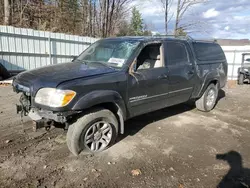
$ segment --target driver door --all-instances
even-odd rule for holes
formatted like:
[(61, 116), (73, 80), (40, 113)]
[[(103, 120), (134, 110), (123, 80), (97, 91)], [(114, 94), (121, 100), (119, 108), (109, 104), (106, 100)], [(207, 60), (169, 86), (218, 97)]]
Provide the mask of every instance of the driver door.
[(141, 52), (137, 59), (136, 65), (134, 65), (134, 71), (130, 72), (128, 79), (128, 104), (130, 111), (131, 117), (157, 110), (163, 108), (167, 106), (168, 88), (168, 72), (164, 65), (164, 59), (162, 51), (162, 44), (152, 44), (145, 47)]

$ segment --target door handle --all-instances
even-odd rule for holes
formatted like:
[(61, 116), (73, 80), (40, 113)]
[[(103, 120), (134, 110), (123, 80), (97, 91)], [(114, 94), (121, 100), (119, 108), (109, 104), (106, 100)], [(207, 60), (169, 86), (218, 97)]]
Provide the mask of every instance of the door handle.
[(161, 75), (157, 78), (160, 79), (168, 79), (168, 75), (162, 74), (164, 75)]

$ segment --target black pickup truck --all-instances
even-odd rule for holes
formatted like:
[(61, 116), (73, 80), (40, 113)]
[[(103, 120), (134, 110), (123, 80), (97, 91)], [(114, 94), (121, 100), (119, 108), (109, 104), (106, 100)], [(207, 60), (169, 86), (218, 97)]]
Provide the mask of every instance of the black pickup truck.
[(13, 90), (22, 93), (17, 110), (24, 115), (27, 115), (36, 122), (37, 126), (42, 124), (46, 127), (53, 125), (57, 127), (61, 126), (68, 130), (67, 135), (67, 144), (69, 149), (74, 155), (78, 155), (81, 151), (98, 152), (104, 150), (114, 143), (118, 134), (124, 134), (124, 121), (130, 118), (153, 111), (189, 101), (195, 101), (196, 106), (199, 110), (207, 112), (213, 109), (217, 101), (218, 90), (225, 86), (227, 78), (227, 61), (221, 48), (215, 41), (197, 41), (189, 38), (153, 37), (123, 37), (104, 39), (97, 41), (76, 58), (72, 62), (44, 67), (21, 73), (13, 81)]

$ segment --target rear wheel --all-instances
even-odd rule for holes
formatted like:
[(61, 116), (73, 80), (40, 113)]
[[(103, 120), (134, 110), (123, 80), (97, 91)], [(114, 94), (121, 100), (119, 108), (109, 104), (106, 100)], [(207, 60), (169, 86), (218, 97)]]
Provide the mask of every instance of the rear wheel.
[(111, 146), (114, 142), (117, 136), (118, 132), (118, 122), (114, 114), (110, 111), (106, 109), (96, 109), (91, 111), (79, 119), (74, 123), (70, 125), (67, 133), (67, 144), (69, 149), (73, 154), (77, 156), (81, 151), (85, 151), (91, 153), (101, 152)]
[(218, 93), (218, 86), (217, 88), (214, 84), (210, 84), (207, 88), (206, 90), (200, 99), (199, 99), (195, 102), (196, 106), (197, 109), (201, 111), (208, 112), (212, 110), (214, 108), (217, 101)]
[(239, 85), (243, 85), (244, 83), (244, 74), (240, 74), (238, 79), (238, 83)]

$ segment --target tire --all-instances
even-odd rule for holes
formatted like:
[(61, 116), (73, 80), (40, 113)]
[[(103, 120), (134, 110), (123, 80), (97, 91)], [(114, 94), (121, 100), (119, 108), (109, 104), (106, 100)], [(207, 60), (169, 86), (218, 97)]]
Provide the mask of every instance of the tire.
[(7, 69), (0, 63), (0, 76), (2, 79), (6, 79), (10, 77), (10, 75)]
[(244, 74), (240, 74), (238, 79), (238, 83), (239, 85), (243, 85), (244, 83)]
[[(218, 93), (218, 87), (213, 84), (211, 84), (207, 87), (206, 91), (205, 91), (200, 99), (196, 100), (195, 105), (196, 103), (196, 108), (201, 111), (206, 112), (208, 112), (212, 110), (215, 106), (217, 101)], [(213, 99), (208, 96), (210, 95), (211, 97), (211, 92), (214, 92), (214, 96)]]
[[(67, 134), (67, 145), (72, 154), (77, 156), (83, 151), (89, 153), (95, 153), (100, 152), (110, 147), (115, 141), (117, 137), (118, 133), (118, 123), (117, 119), (114, 114), (110, 111), (106, 109), (95, 109), (91, 110), (83, 116), (79, 118), (76, 122), (70, 125)], [(89, 136), (90, 138), (86, 140)]]

